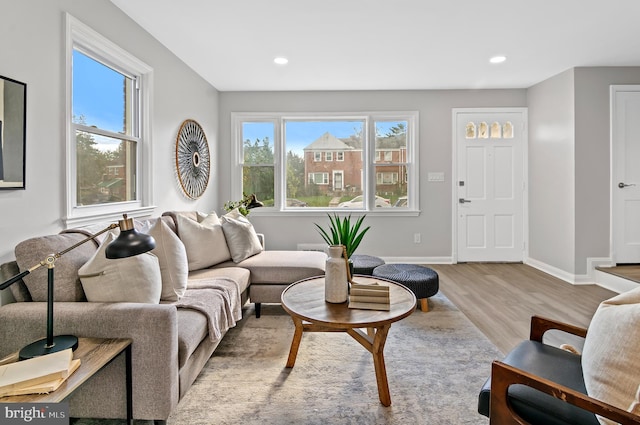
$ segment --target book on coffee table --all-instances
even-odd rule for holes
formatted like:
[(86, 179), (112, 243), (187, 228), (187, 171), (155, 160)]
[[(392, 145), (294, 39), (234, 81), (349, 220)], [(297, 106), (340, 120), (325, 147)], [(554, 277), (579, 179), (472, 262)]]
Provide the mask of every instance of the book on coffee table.
[(376, 283), (372, 284), (361, 284), (353, 283), (351, 286), (349, 300), (349, 308), (358, 309), (364, 309), (390, 311), (390, 304), (389, 287), (385, 285), (381, 285)]

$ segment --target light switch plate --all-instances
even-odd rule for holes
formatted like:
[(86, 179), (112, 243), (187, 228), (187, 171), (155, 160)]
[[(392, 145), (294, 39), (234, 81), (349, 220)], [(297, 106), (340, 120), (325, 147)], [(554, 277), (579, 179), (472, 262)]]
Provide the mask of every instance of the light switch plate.
[(429, 172), (428, 175), (428, 181), (431, 182), (444, 182), (445, 180), (444, 172)]

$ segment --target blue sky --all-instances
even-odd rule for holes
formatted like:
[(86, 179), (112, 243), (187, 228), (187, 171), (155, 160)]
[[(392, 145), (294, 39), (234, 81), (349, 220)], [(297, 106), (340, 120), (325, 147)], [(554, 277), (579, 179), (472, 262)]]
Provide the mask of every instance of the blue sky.
[[(87, 125), (115, 132), (123, 132), (124, 110), (124, 76), (113, 70), (74, 50), (73, 55), (73, 115), (77, 117), (84, 115)], [(120, 140), (94, 136), (100, 150), (110, 150), (117, 149)]]

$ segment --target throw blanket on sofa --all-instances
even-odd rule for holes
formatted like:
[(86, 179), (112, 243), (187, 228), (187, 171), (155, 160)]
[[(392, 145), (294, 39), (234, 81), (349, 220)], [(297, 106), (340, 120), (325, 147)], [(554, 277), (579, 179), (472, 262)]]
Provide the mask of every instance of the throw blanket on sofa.
[(199, 311), (205, 315), (208, 323), (209, 337), (213, 342), (219, 341), (227, 330), (236, 325), (236, 322), (242, 318), (239, 286), (236, 282), (230, 279), (219, 278), (211, 279), (190, 279), (184, 296), (178, 301), (173, 304), (178, 308), (184, 308)]

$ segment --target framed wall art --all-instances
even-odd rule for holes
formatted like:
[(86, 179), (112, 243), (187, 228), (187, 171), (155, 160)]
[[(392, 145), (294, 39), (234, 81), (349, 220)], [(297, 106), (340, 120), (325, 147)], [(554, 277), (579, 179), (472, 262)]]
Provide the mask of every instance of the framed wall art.
[(0, 190), (25, 189), (25, 172), (26, 124), (26, 84), (0, 75)]

